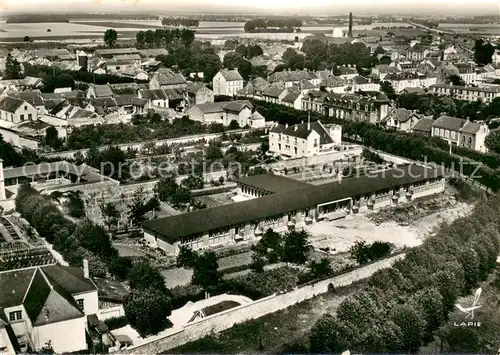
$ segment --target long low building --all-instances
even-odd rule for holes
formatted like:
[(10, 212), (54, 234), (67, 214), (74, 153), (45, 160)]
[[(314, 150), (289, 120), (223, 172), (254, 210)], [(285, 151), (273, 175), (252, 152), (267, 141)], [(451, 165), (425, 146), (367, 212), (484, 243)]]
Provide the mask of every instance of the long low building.
[(280, 179), (284, 179), (280, 189), (263, 189), (258, 186), (252, 187), (252, 177), (247, 177), (238, 184), (246, 195), (250, 190), (250, 195), (255, 198), (249, 200), (149, 221), (142, 223), (145, 239), (152, 247), (158, 247), (171, 254), (178, 254), (180, 246), (188, 246), (194, 250), (223, 244), (236, 243), (258, 237), (268, 228), (283, 230), (302, 226), (326, 219), (333, 219), (368, 209), (373, 209), (409, 201), (415, 198), (443, 192), (445, 185), (444, 177), (441, 171), (416, 165), (406, 165), (320, 185), (296, 184), (285, 182), (288, 178), (277, 176), (272, 178), (255, 175), (256, 185), (261, 185), (262, 181), (272, 179), (270, 186), (278, 186)]

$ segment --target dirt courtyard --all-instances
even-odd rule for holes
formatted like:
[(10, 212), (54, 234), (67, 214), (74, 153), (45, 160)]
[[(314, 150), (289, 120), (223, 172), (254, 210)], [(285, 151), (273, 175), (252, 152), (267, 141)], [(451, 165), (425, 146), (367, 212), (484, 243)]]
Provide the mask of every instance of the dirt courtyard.
[(373, 221), (368, 214), (349, 215), (344, 219), (328, 222), (329, 221), (321, 222), (305, 227), (311, 234), (310, 242), (315, 249), (324, 248), (330, 248), (329, 253), (337, 253), (346, 252), (357, 241), (365, 240), (368, 244), (377, 241), (383, 241), (392, 243), (398, 248), (418, 246), (429, 236), (436, 232), (443, 223), (449, 223), (457, 219), (466, 215), (471, 211), (473, 206), (462, 202), (456, 202), (447, 201), (446, 206), (438, 211), (429, 214), (405, 224), (399, 224), (394, 221), (388, 221), (378, 224)]

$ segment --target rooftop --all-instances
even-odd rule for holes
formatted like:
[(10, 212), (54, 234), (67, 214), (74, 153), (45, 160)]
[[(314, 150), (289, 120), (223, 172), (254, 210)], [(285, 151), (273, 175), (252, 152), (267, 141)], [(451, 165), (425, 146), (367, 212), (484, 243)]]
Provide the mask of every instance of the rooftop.
[(258, 174), (260, 175), (246, 176), (235, 181), (239, 184), (243, 184), (249, 186), (272, 193), (280, 193), (297, 190), (307, 187), (311, 186), (311, 185), (300, 181), (288, 178), (283, 176), (270, 174)]
[(394, 188), (441, 177), (441, 173), (435, 170), (415, 165), (409, 165), (364, 176), (349, 178), (339, 182), (335, 182), (314, 186), (309, 186), (302, 189), (274, 194), (250, 200), (196, 211), (188, 213), (147, 221), (142, 224), (145, 230), (161, 239), (171, 243), (178, 241), (185, 237), (205, 233), (209, 231), (232, 226), (238, 226), (246, 222), (261, 220), (268, 217), (282, 215), (286, 213), (316, 206), (320, 204), (350, 197), (355, 197), (390, 190)]

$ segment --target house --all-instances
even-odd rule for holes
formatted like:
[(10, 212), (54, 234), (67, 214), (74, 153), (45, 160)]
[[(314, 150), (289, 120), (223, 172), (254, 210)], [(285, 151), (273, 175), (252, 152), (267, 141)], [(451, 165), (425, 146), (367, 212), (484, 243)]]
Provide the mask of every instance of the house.
[(121, 60), (109, 59), (105, 59), (105, 63), (106, 67), (108, 73), (110, 73), (118, 75), (123, 71), (134, 69), (135, 63), (133, 60)]
[(312, 91), (302, 98), (302, 110), (310, 110), (341, 119), (370, 122), (375, 124), (381, 122), (387, 115), (390, 101), (384, 93), (372, 91), (359, 92), (352, 94), (341, 94), (332, 92)]
[(45, 107), (41, 94), (40, 90), (27, 90), (29, 91), (15, 92), (11, 92), (7, 94), (10, 96), (15, 97), (24, 100), (29, 103), (37, 109), (37, 117), (41, 117), (45, 111)]
[(225, 69), (221, 69), (214, 77), (212, 81), (214, 94), (218, 96), (222, 95), (227, 96), (235, 96), (243, 87), (243, 78), (239, 73), (237, 69), (231, 70)]
[[(334, 128), (328, 129), (319, 121), (304, 123), (290, 126), (286, 125), (276, 124), (269, 130), (269, 151), (275, 154), (288, 158), (307, 157), (315, 155), (321, 152), (330, 150), (335, 146), (341, 144), (340, 137), (336, 134), (329, 134), (342, 126), (335, 126)], [(335, 136), (338, 140), (333, 140)]]
[(352, 67), (350, 64), (346, 66), (345, 65), (337, 67), (337, 73), (339, 77), (345, 80), (349, 80), (359, 75), (359, 74), (354, 64)]
[(210, 102), (214, 102), (214, 95), (213, 91), (206, 87), (203, 83), (198, 82), (196, 83), (189, 83), (186, 88), (187, 94), (187, 107), (191, 107), (195, 105)]
[(302, 98), (303, 96), (301, 92), (297, 91), (292, 91), (285, 95), (281, 101), (282, 105), (294, 108), (298, 110), (300, 110), (302, 105)]
[(422, 134), (430, 136), (432, 132), (432, 125), (435, 121), (431, 118), (429, 118), (425, 117), (427, 118), (422, 118), (416, 122), (412, 129), (412, 132), (415, 133)]
[(388, 74), (393, 73), (400, 73), (401, 71), (400, 69), (395, 66), (392, 66), (392, 67), (387, 64), (380, 64), (376, 66), (371, 70), (371, 74), (374, 79), (385, 80), (385, 78)]
[(264, 90), (270, 85), (266, 80), (260, 77), (256, 77), (248, 82), (246, 86), (242, 89), (237, 92), (237, 96), (258, 97), (256, 98), (262, 99), (261, 93)]
[(191, 120), (199, 121), (205, 124), (218, 123), (223, 125), (223, 102), (206, 102), (208, 103), (198, 104), (191, 107), (185, 112)]
[(320, 86), (322, 79), (314, 72), (310, 71), (303, 69), (305, 70), (295, 70), (297, 71), (286, 70), (278, 72), (271, 74), (268, 79), (269, 83), (280, 83), (287, 87), (291, 87), (299, 83), (303, 80), (310, 81), (313, 85)]
[(458, 74), (463, 81), (467, 84), (471, 84), (475, 82), (477, 74), (476, 71), (474, 64), (470, 63), (455, 63), (454, 65), (457, 69), (458, 70)]
[(253, 105), (247, 100), (240, 100), (238, 101), (234, 101), (228, 102), (223, 105), (223, 122), (224, 126), (229, 126), (232, 121), (234, 121), (238, 123), (240, 127), (246, 127), (248, 124), (248, 118), (252, 115)]
[(23, 79), (0, 80), (0, 88), (6, 88), (10, 90), (21, 91), (28, 90), (32, 90), (41, 88), (44, 84), (41, 78), (27, 76)]
[(394, 108), (390, 110), (388, 114), (382, 122), (386, 127), (395, 129), (401, 131), (407, 132), (411, 132), (416, 123), (424, 116), (417, 114), (415, 110), (409, 110), (402, 108)]
[(108, 58), (108, 59), (112, 58), (116, 55), (138, 54), (139, 53), (137, 49), (132, 47), (133, 48), (114, 48), (96, 49), (94, 53), (95, 58), (96, 57), (103, 58)]
[(425, 90), (423, 88), (417, 87), (407, 87), (401, 91), (401, 94), (408, 94), (423, 95), (425, 94)]
[(256, 112), (253, 112), (247, 120), (247, 124), (250, 128), (255, 129), (260, 129), (265, 127), (265, 119), (259, 112), (255, 111)]
[(288, 91), (282, 86), (269, 86), (269, 87), (262, 91), (262, 96), (264, 100), (264, 101), (273, 103), (277, 104), (281, 104), (284, 97), (287, 95)]
[(459, 59), (459, 55), (457, 50), (455, 46), (452, 45), (444, 49), (443, 54), (443, 60), (446, 61), (458, 60)]
[(90, 85), (87, 91), (87, 98), (90, 99), (100, 98), (113, 97), (114, 95), (109, 85)]
[(484, 87), (460, 86), (440, 84), (435, 84), (437, 85), (433, 85), (428, 89), (431, 93), (443, 96), (448, 96), (453, 97), (460, 100), (473, 101), (480, 100), (485, 103), (491, 103), (495, 98), (500, 97), (500, 87), (496, 85)]
[(163, 68), (159, 68), (154, 74), (150, 81), (149, 86), (150, 89), (185, 89), (187, 85), (186, 79), (184, 77), (181, 73), (177, 73), (169, 69)]
[(392, 85), (395, 91), (399, 93), (407, 88), (427, 88), (431, 86), (436, 84), (437, 78), (434, 74), (434, 76), (431, 75), (427, 76), (422, 74), (411, 72), (403, 72), (396, 74), (389, 74), (385, 77), (384, 81), (389, 81)]
[(442, 139), (448, 141), (451, 146), (458, 146), (482, 152), (486, 152), (487, 151), (484, 140), (489, 133), (489, 130), (486, 124), (482, 124), (471, 122), (468, 120), (444, 115), (435, 120), (432, 125), (432, 136), (440, 137)]
[(164, 89), (150, 89), (148, 90), (139, 90), (138, 97), (140, 98), (148, 101), (150, 107), (153, 106), (157, 106), (165, 108), (169, 108), (169, 99)]
[(9, 96), (4, 96), (0, 98), (0, 120), (6, 121), (14, 123), (18, 123), (22, 122), (26, 120), (36, 120), (38, 115), (38, 111), (33, 105), (26, 101), (21, 99)]
[(405, 55), (408, 60), (415, 61), (420, 61), (425, 59), (430, 52), (430, 50), (425, 46), (420, 45), (416, 44), (418, 45), (411, 46), (407, 48)]
[(63, 353), (87, 350), (86, 334), (87, 316), (96, 314), (98, 310), (98, 289), (89, 277), (88, 262), (84, 259), (84, 271), (77, 268), (58, 265), (48, 265), (0, 272), (0, 322), (4, 322), (10, 329), (22, 349), (28, 349), (32, 353), (38, 352), (50, 342), (55, 353)]

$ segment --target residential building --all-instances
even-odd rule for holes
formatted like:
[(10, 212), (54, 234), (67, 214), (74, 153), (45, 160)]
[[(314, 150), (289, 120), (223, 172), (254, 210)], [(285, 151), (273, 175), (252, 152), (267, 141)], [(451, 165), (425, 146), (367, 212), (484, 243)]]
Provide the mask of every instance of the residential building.
[(234, 120), (242, 127), (249, 125), (248, 120), (252, 116), (253, 105), (247, 100), (238, 100), (236, 101), (230, 101), (206, 103), (196, 105), (187, 110), (186, 114), (193, 120), (199, 121), (206, 124), (215, 123), (224, 124), (222, 125), (227, 126)]
[(395, 91), (398, 93), (408, 88), (427, 88), (431, 86), (436, 84), (438, 78), (434, 75), (425, 75), (414, 72), (403, 72), (396, 74), (388, 74), (384, 79), (384, 81), (389, 81), (392, 85)]
[(358, 92), (354, 94), (340, 94), (331, 92), (311, 91), (302, 100), (302, 109), (315, 111), (335, 118), (357, 121), (364, 121), (372, 123), (379, 123), (387, 116), (390, 101), (384, 93), (371, 91), (367, 92)]
[(224, 126), (229, 126), (232, 121), (236, 121), (240, 127), (246, 127), (248, 124), (248, 119), (252, 114), (253, 106), (250, 102), (246, 100), (240, 101), (234, 101), (228, 102), (223, 105), (223, 122)]
[(344, 66), (340, 66), (337, 68), (338, 74), (337, 76), (345, 80), (349, 80), (354, 78), (359, 75), (355, 65), (342, 65)]
[(420, 61), (425, 59), (430, 52), (430, 51), (426, 46), (420, 45), (416, 44), (418, 45), (411, 46), (406, 49), (406, 51), (405, 55), (408, 60), (415, 61)]
[(269, 83), (282, 83), (286, 88), (291, 87), (299, 83), (303, 80), (306, 80), (310, 82), (314, 85), (319, 86), (322, 80), (315, 72), (305, 70), (298, 70), (294, 71), (288, 70), (276, 72), (270, 75), (268, 79)]
[(214, 95), (219, 96), (221, 95), (226, 96), (235, 96), (243, 87), (243, 78), (240, 74), (237, 69), (230, 70), (226, 69), (221, 69), (214, 77), (212, 81), (213, 86)]
[(41, 117), (45, 111), (45, 107), (41, 94), (40, 90), (26, 90), (28, 91), (14, 92), (9, 92), (8, 95), (14, 97), (24, 100), (29, 103), (36, 108), (37, 112), (37, 116), (35, 117)]
[(269, 86), (269, 87), (262, 91), (262, 96), (264, 101), (277, 104), (281, 104), (284, 97), (288, 94), (288, 90), (283, 86)]
[(444, 140), (448, 141), (451, 146), (458, 146), (482, 152), (486, 152), (487, 150), (484, 140), (489, 133), (489, 130), (486, 124), (482, 124), (471, 122), (468, 120), (444, 115), (435, 120), (432, 125), (432, 136), (440, 137)]
[(55, 265), (36, 267), (0, 272), (0, 322), (4, 321), (10, 327), (20, 346), (30, 352), (38, 352), (49, 343), (56, 353), (63, 353), (87, 350), (86, 334), (87, 316), (96, 314), (98, 310), (98, 289), (89, 277), (88, 262), (84, 261), (84, 271), (78, 268)]
[(459, 58), (459, 54), (455, 46), (452, 45), (444, 49), (443, 54), (443, 60), (445, 61), (449, 61), (458, 60)]
[(184, 77), (181, 73), (177, 73), (169, 69), (163, 68), (159, 68), (154, 74), (149, 83), (149, 89), (179, 89), (184, 90), (187, 85), (186, 79)]
[(21, 99), (8, 96), (0, 97), (0, 120), (7, 121), (13, 123), (18, 123), (29, 120), (36, 120), (38, 115), (38, 111), (33, 105), (26, 101)]
[(408, 165), (356, 177), (319, 185), (304, 185), (278, 175), (262, 177), (258, 175), (242, 179), (237, 183), (243, 196), (256, 196), (244, 201), (148, 221), (142, 224), (145, 241), (153, 247), (160, 248), (169, 254), (178, 255), (181, 245), (195, 250), (223, 245), (237, 244), (258, 238), (269, 228), (280, 231), (298, 228), (323, 220), (342, 218), (348, 214), (366, 210), (375, 210), (382, 207), (394, 205), (426, 196), (443, 192), (445, 187), (444, 176), (440, 170), (416, 165)]
[(478, 87), (460, 86), (440, 84), (435, 84), (437, 85), (433, 85), (428, 89), (431, 93), (444, 96), (449, 96), (461, 100), (472, 101), (476, 101), (480, 100), (485, 103), (491, 103), (495, 98), (500, 97), (500, 86), (495, 85), (486, 87)]
[(427, 118), (427, 117), (419, 120), (415, 123), (412, 129), (412, 132), (429, 136), (432, 134), (432, 125), (435, 121), (431, 118)]
[(213, 91), (208, 88), (202, 83), (198, 82), (196, 83), (189, 83), (187, 86), (187, 104), (188, 108), (200, 104), (214, 102), (214, 95)]
[(139, 53), (137, 49), (132, 47), (133, 48), (114, 48), (96, 49), (94, 53), (95, 58), (96, 57), (103, 58), (112, 58), (116, 55), (122, 55), (137, 54)]
[(416, 114), (416, 110), (409, 110), (402, 108), (394, 108), (390, 110), (388, 114), (382, 122), (386, 127), (395, 129), (401, 131), (407, 132), (411, 132), (413, 128), (418, 121), (423, 118), (423, 115)]
[(113, 97), (114, 95), (113, 91), (109, 85), (90, 85), (87, 91), (87, 98), (90, 99), (100, 98)]
[(464, 84), (471, 84), (475, 82), (476, 80), (477, 75), (475, 66), (471, 63), (457, 63), (453, 64), (457, 69), (459, 77), (466, 83)]
[(255, 111), (254, 111), (247, 120), (247, 126), (253, 129), (260, 129), (265, 128), (265, 119), (259, 112)]
[(166, 108), (170, 107), (169, 106), (169, 100), (168, 96), (165, 91), (166, 90), (160, 89), (150, 89), (146, 90), (139, 90), (138, 95), (140, 99), (148, 100), (149, 104), (150, 107), (155, 106)]
[(335, 126), (328, 129), (319, 121), (297, 124), (292, 126), (276, 124), (269, 130), (269, 152), (288, 158), (306, 157), (316, 155), (323, 152), (328, 151), (341, 144), (341, 134), (330, 134), (336, 132), (339, 128), (341, 132), (341, 126)]
[(303, 96), (301, 92), (297, 91), (291, 91), (281, 100), (281, 104), (285, 106), (291, 107), (295, 109), (300, 110), (302, 107), (302, 100)]

